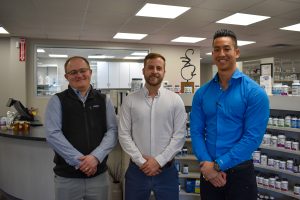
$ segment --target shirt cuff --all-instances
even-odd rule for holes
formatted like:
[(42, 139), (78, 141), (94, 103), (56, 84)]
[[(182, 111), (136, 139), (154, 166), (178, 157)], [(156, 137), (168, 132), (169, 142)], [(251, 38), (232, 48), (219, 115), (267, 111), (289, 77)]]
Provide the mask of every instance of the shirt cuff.
[(162, 167), (169, 161), (166, 161), (162, 155), (159, 155), (155, 157), (156, 160), (160, 166), (161, 167)]
[(224, 171), (230, 168), (231, 166), (230, 167), (230, 162), (231, 158), (230, 160), (229, 156), (225, 155), (226, 156), (223, 156), (215, 160), (218, 164), (220, 167), (221, 171)]

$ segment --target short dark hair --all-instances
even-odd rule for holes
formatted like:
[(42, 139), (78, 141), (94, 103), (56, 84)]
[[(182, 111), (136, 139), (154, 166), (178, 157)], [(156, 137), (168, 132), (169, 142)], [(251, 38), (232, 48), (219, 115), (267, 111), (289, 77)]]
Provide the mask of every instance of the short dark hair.
[(235, 49), (236, 48), (238, 47), (237, 44), (237, 39), (236, 35), (233, 31), (226, 29), (219, 29), (221, 30), (217, 30), (214, 35), (213, 40), (212, 46), (213, 44), (215, 39), (219, 38), (220, 37), (229, 37), (233, 40), (234, 44)]
[(144, 67), (146, 64), (147, 60), (158, 58), (161, 58), (164, 62), (164, 67), (165, 65), (165, 61), (166, 63), (164, 56), (160, 55), (162, 54), (154, 53), (149, 53), (144, 59)]
[(69, 62), (73, 59), (78, 59), (76, 58), (81, 59), (88, 65), (89, 69), (90, 67), (89, 61), (85, 58), (81, 56), (73, 56), (69, 58), (68, 58), (65, 63), (64, 65), (65, 73), (67, 73), (66, 68)]

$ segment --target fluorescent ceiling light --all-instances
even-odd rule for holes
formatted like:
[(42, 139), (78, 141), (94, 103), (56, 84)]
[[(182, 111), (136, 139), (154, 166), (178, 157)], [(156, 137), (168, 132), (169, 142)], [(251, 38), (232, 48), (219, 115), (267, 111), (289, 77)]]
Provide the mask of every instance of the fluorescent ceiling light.
[(49, 57), (62, 58), (67, 58), (68, 56), (69, 55), (57, 54), (49, 54)]
[(4, 28), (0, 26), (0, 34), (9, 34), (9, 32), (4, 29)]
[(43, 49), (37, 49), (37, 52), (40, 53), (45, 53), (45, 50)]
[(144, 56), (148, 55), (148, 52), (134, 52), (130, 55), (135, 56)]
[(285, 30), (294, 31), (299, 31), (300, 33), (300, 23), (298, 24), (297, 24), (285, 27), (279, 29)]
[(143, 34), (129, 33), (118, 33), (112, 38), (117, 39), (125, 39), (136, 40), (140, 40), (147, 36), (147, 34)]
[(179, 37), (170, 41), (175, 42), (190, 43), (195, 43), (206, 39), (207, 38), (192, 37), (187, 37), (181, 36), (183, 37)]
[(255, 43), (257, 42), (253, 41), (247, 41), (237, 40), (237, 44), (238, 46), (242, 46)]
[(228, 24), (241, 25), (246, 26), (257, 22), (262, 21), (271, 17), (267, 16), (265, 16), (255, 15), (249, 14), (237, 13), (230, 16), (220, 20), (215, 23), (219, 23)]
[(140, 60), (146, 58), (144, 57), (137, 57), (131, 56), (127, 56), (122, 59), (136, 60)]
[(206, 55), (212, 55), (212, 52), (208, 52), (210, 53), (206, 53)]
[(113, 58), (116, 56), (112, 56), (100, 55), (89, 55), (88, 58), (95, 59), (102, 59), (109, 58)]
[(173, 6), (169, 5), (155, 4), (148, 3), (135, 15), (138, 16), (150, 17), (163, 18), (168, 18), (173, 19), (177, 17), (185, 12), (191, 8), (189, 7)]

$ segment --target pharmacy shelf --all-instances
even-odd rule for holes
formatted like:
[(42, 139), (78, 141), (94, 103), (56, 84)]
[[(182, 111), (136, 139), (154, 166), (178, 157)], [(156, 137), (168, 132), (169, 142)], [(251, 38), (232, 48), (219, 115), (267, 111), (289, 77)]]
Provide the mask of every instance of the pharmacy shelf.
[(287, 153), (290, 154), (299, 155), (300, 157), (300, 151), (286, 149), (278, 147), (273, 147), (265, 145), (260, 145), (260, 147), (258, 148), (270, 150), (274, 151)]
[(292, 197), (296, 199), (300, 199), (300, 196), (299, 195), (295, 195), (292, 191), (283, 191), (276, 189), (271, 188), (269, 187), (263, 186), (258, 184), (258, 186), (257, 184), (258, 188), (270, 191), (281, 194)]
[(182, 160), (197, 160), (196, 156), (194, 155), (187, 155), (185, 156), (176, 156), (175, 159)]
[(200, 172), (189, 172), (188, 174), (184, 174), (180, 172), (178, 175), (179, 175), (179, 178), (191, 178), (200, 179)]
[(188, 196), (197, 196), (198, 197), (199, 196), (200, 198), (200, 194), (194, 193), (188, 193), (186, 192), (182, 189), (179, 193), (179, 195)]
[(295, 177), (299, 177), (300, 179), (300, 173), (295, 173), (287, 170), (277, 169), (273, 167), (269, 166), (264, 166), (259, 164), (255, 164), (253, 165), (257, 168), (268, 170), (274, 172), (276, 172), (284, 174)]
[(284, 131), (293, 132), (300, 133), (300, 128), (296, 128), (282, 127), (272, 126), (268, 125), (267, 128), (267, 129), (272, 130), (277, 130)]

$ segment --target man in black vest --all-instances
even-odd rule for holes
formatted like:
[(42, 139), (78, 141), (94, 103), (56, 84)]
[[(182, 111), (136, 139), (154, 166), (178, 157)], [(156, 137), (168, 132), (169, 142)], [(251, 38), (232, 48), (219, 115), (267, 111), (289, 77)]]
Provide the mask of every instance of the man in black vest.
[(108, 154), (116, 144), (117, 140), (117, 126), (116, 117), (113, 106), (110, 99), (93, 88), (90, 84), (92, 72), (89, 63), (85, 58), (79, 56), (75, 56), (68, 59), (65, 64), (65, 77), (69, 83), (68, 89), (55, 95), (49, 100), (45, 116), (46, 137), (48, 142), (55, 152), (54, 162), (55, 164), (54, 170), (55, 176), (55, 196), (57, 200), (67, 200), (82, 199), (87, 200), (108, 199), (108, 189), (109, 185), (106, 162)]

